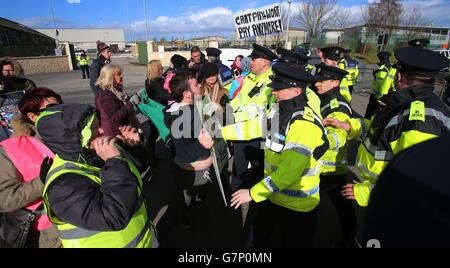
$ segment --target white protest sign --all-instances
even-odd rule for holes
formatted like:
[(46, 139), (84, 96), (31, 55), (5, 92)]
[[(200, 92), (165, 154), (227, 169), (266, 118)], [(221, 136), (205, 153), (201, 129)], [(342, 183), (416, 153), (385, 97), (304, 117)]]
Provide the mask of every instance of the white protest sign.
[(243, 39), (252, 37), (269, 35), (276, 34), (281, 34), (283, 30), (281, 9), (279, 4), (273, 4), (264, 7), (252, 10), (248, 10), (244, 12), (240, 13), (234, 15), (234, 20), (236, 27), (237, 33), (240, 39)]

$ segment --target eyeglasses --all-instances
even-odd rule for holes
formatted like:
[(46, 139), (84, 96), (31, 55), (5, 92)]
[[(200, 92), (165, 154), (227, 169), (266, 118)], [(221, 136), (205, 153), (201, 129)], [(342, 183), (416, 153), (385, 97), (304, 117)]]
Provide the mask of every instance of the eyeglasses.
[(15, 71), (14, 69), (8, 69), (10, 70), (6, 69), (8, 70), (2, 70), (3, 72), (7, 72), (11, 73)]

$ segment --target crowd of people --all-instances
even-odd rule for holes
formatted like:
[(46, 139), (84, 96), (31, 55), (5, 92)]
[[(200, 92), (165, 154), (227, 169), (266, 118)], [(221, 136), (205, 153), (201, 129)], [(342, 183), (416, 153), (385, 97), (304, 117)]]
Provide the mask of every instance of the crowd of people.
[[(411, 46), (395, 50), (396, 64), (390, 62), (391, 52), (379, 52), (379, 68), (375, 70), (370, 102), (364, 119), (353, 113), (351, 104), (359, 73), (358, 62), (351, 57), (351, 50), (338, 47), (319, 48), (316, 52), (321, 62), (313, 65), (308, 53), (283, 49), (274, 50), (255, 44), (248, 58), (238, 54), (230, 69), (220, 61), (221, 49), (206, 48), (206, 55), (197, 47), (191, 48), (191, 60), (175, 54), (171, 59), (171, 66), (165, 72), (160, 60), (149, 61), (144, 95), (131, 96), (123, 86), (122, 68), (111, 62), (111, 49), (104, 43), (98, 42), (98, 55), (86, 74), (95, 97), (95, 106), (64, 102), (58, 94), (50, 89), (40, 87), (16, 73), (17, 64), (9, 60), (2, 62), (2, 86), (26, 91), (18, 107), (20, 112), (11, 120), (14, 136), (0, 143), (0, 204), (1, 222), (0, 245), (6, 247), (43, 247), (94, 248), (98, 247), (141, 248), (157, 247), (167, 233), (157, 231), (148, 215), (141, 175), (157, 163), (156, 143), (164, 128), (170, 130), (165, 145), (172, 151), (174, 168), (170, 175), (175, 179), (175, 194), (170, 205), (182, 204), (175, 223), (190, 228), (193, 224), (188, 216), (189, 210), (198, 203), (207, 202), (211, 187), (221, 184), (230, 207), (237, 209), (248, 204), (249, 210), (243, 226), (244, 246), (270, 248), (270, 237), (277, 230), (284, 247), (312, 247), (321, 195), (327, 194), (335, 207), (342, 233), (336, 247), (355, 247), (358, 226), (354, 205), (369, 207), (364, 240), (379, 239), (386, 246), (408, 246), (405, 232), (397, 241), (391, 229), (381, 227), (375, 223), (387, 225), (387, 214), (409, 205), (400, 201), (407, 195), (412, 174), (400, 184), (389, 165), (417, 144), (450, 134), (450, 110), (433, 91), (437, 73), (450, 66), (450, 60), (425, 48), (424, 42), (414, 41)], [(425, 240), (426, 246), (440, 245), (450, 232), (448, 207), (441, 203), (433, 207), (433, 213), (423, 210), (423, 202), (430, 208), (436, 202), (448, 200), (448, 190), (445, 197), (416, 203), (418, 209), (409, 211), (429, 215), (430, 226), (441, 229), (440, 236)], [(150, 116), (150, 131), (144, 131), (136, 115), (144, 101), (145, 97), (159, 105), (154, 118)], [(232, 174), (228, 174), (228, 165), (217, 173), (217, 164), (211, 152), (219, 143), (230, 149), (233, 162)], [(348, 154), (350, 140), (362, 141), (355, 160), (360, 181), (348, 181), (349, 163)], [(438, 194), (439, 185), (449, 185), (445, 181), (437, 179), (430, 181), (422, 177), (413, 181), (423, 186), (429, 195)], [(208, 118), (220, 118), (213, 133), (204, 122)], [(429, 170), (427, 166), (416, 159), (419, 170)], [(389, 207), (386, 217), (381, 206)], [(83, 77), (87, 68), (83, 57)], [(208, 103), (203, 109), (197, 102)]]

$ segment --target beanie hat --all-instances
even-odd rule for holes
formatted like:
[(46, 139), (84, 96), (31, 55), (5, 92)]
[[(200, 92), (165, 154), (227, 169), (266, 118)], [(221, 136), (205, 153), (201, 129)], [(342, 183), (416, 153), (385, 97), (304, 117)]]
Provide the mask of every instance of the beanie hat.
[(97, 53), (98, 55), (102, 54), (105, 50), (107, 50), (111, 48), (103, 42), (99, 41), (97, 41)]
[(252, 63), (252, 59), (248, 57), (246, 57), (241, 60), (241, 68), (242, 72), (251, 72), (252, 66), (251, 61)]
[(198, 75), (198, 79), (197, 79), (199, 83), (203, 82), (206, 79), (213, 76), (217, 76), (219, 74), (219, 70), (217, 65), (212, 63), (205, 63), (201, 68), (199, 73)]
[(180, 55), (176, 54), (175, 55), (174, 54), (170, 60), (175, 69), (176, 68), (186, 68), (187, 63), (187, 59)]

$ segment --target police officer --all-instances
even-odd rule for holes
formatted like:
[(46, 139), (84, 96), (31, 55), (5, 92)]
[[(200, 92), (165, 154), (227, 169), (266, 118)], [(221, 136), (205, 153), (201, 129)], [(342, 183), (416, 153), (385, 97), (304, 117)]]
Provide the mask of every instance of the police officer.
[(359, 75), (359, 63), (351, 57), (351, 54), (352, 50), (348, 48), (347, 48), (343, 50), (344, 54), (344, 57), (340, 60), (339, 64), (339, 68), (348, 72), (347, 79), (350, 92), (352, 94), (357, 81), (357, 79)]
[(412, 147), (396, 156), (389, 164), (381, 176), (372, 194), (365, 221), (364, 246), (369, 241), (375, 239), (380, 243), (382, 248), (447, 248), (450, 240), (450, 211), (448, 207), (450, 200), (450, 182), (448, 172), (448, 158), (436, 152), (450, 152), (450, 136), (446, 135)]
[(219, 79), (222, 87), (224, 87), (233, 81), (233, 79), (234, 79), (232, 70), (221, 62), (220, 57), (221, 53), (223, 52), (219, 49), (215, 48), (208, 48), (206, 49), (208, 60), (208, 62), (215, 64), (216, 64), (219, 69)]
[[(279, 55), (278, 63), (286, 63), (298, 66), (302, 68), (309, 73), (313, 74), (315, 71), (315, 66), (308, 64), (311, 58), (303, 54), (282, 48), (276, 50)], [(314, 85), (311, 85), (311, 88), (309, 87), (306, 88), (305, 93), (307, 96), (308, 101), (308, 105), (318, 114), (320, 114), (320, 99), (314, 91), (315, 90)]]
[(389, 61), (390, 55), (392, 54), (386, 51), (383, 51), (377, 54), (380, 61), (378, 64), (378, 69), (373, 72), (374, 80), (373, 78), (371, 94), (368, 106), (366, 111), (365, 118), (370, 120), (374, 114), (376, 109), (380, 103), (386, 102), (386, 98), (391, 92), (395, 91), (394, 83), (397, 70), (393, 67)]
[(249, 171), (249, 166), (260, 178), (263, 173), (264, 154), (261, 148), (261, 144), (263, 136), (262, 127), (261, 123), (267, 112), (274, 102), (272, 95), (272, 90), (269, 85), (271, 83), (272, 69), (272, 62), (277, 59), (277, 55), (267, 48), (254, 44), (252, 54), (248, 57), (252, 58), (252, 71), (245, 79), (241, 90), (237, 96), (230, 103), (233, 113), (235, 123), (222, 128), (222, 135), (225, 140), (233, 141), (234, 151), (234, 175), (232, 183), (233, 190), (237, 189), (244, 179), (244, 175)]
[[(339, 60), (341, 59), (341, 55), (343, 52), (343, 48), (339, 47), (324, 47), (326, 48), (321, 48), (322, 54), (323, 52), (324, 63), (329, 66), (335, 67), (339, 67)], [(349, 82), (346, 78), (341, 81), (340, 88), (340, 92), (343, 97), (350, 103), (351, 103), (352, 98), (349, 87)]]
[(399, 48), (394, 54), (398, 61), (396, 65), (398, 72), (396, 79), (396, 92), (392, 94), (385, 107), (376, 111), (375, 115), (371, 122), (365, 122), (361, 119), (351, 119), (344, 123), (331, 119), (326, 119), (325, 124), (330, 124), (348, 130), (350, 138), (358, 138), (363, 141), (359, 149), (356, 164), (360, 172), (361, 183), (349, 184), (344, 187), (343, 194), (346, 198), (356, 200), (360, 206), (367, 206), (371, 192), (376, 184), (378, 177), (394, 155), (413, 145), (450, 133), (450, 112), (443, 102), (433, 93), (434, 77), (438, 71), (450, 65), (450, 60), (435, 52), (415, 47)]
[(89, 55), (88, 57), (84, 51), (82, 54), (77, 56), (77, 59), (80, 65), (80, 67), (82, 71), (83, 79), (86, 79), (86, 76), (89, 80), (90, 79), (89, 66), (89, 59), (90, 61)]
[(305, 71), (300, 67), (281, 63), (274, 66), (275, 78), (269, 86), (273, 88), (273, 94), (277, 100), (277, 104), (273, 106), (269, 114), (269, 135), (266, 140), (265, 149), (265, 178), (250, 189), (243, 189), (233, 194), (231, 206), (237, 208), (241, 205), (254, 201), (262, 204), (254, 224), (254, 241), (256, 247), (267, 248), (271, 233), (276, 229), (280, 229), (283, 247), (312, 247), (312, 243), (316, 220), (316, 208), (320, 201), (319, 187), (320, 179), (320, 167), (319, 160), (328, 149), (328, 144), (324, 127), (319, 116), (308, 106), (305, 91), (307, 85), (313, 82), (313, 76)]
[[(346, 185), (346, 175), (348, 171), (347, 152), (348, 150), (347, 133), (343, 130), (327, 126), (327, 136), (330, 146), (330, 148), (322, 158), (320, 162), (322, 171), (321, 178), (321, 190), (322, 194), (328, 194), (336, 209), (343, 235), (336, 245), (338, 247), (352, 247), (356, 232), (356, 216), (351, 201), (344, 198), (341, 193), (341, 189)], [(323, 118), (335, 118), (342, 121), (345, 121), (351, 118), (352, 110), (349, 103), (339, 94), (339, 85), (341, 80), (348, 75), (348, 72), (339, 68), (322, 64), (316, 66), (317, 73), (315, 74), (316, 88), (321, 101), (321, 113)]]

